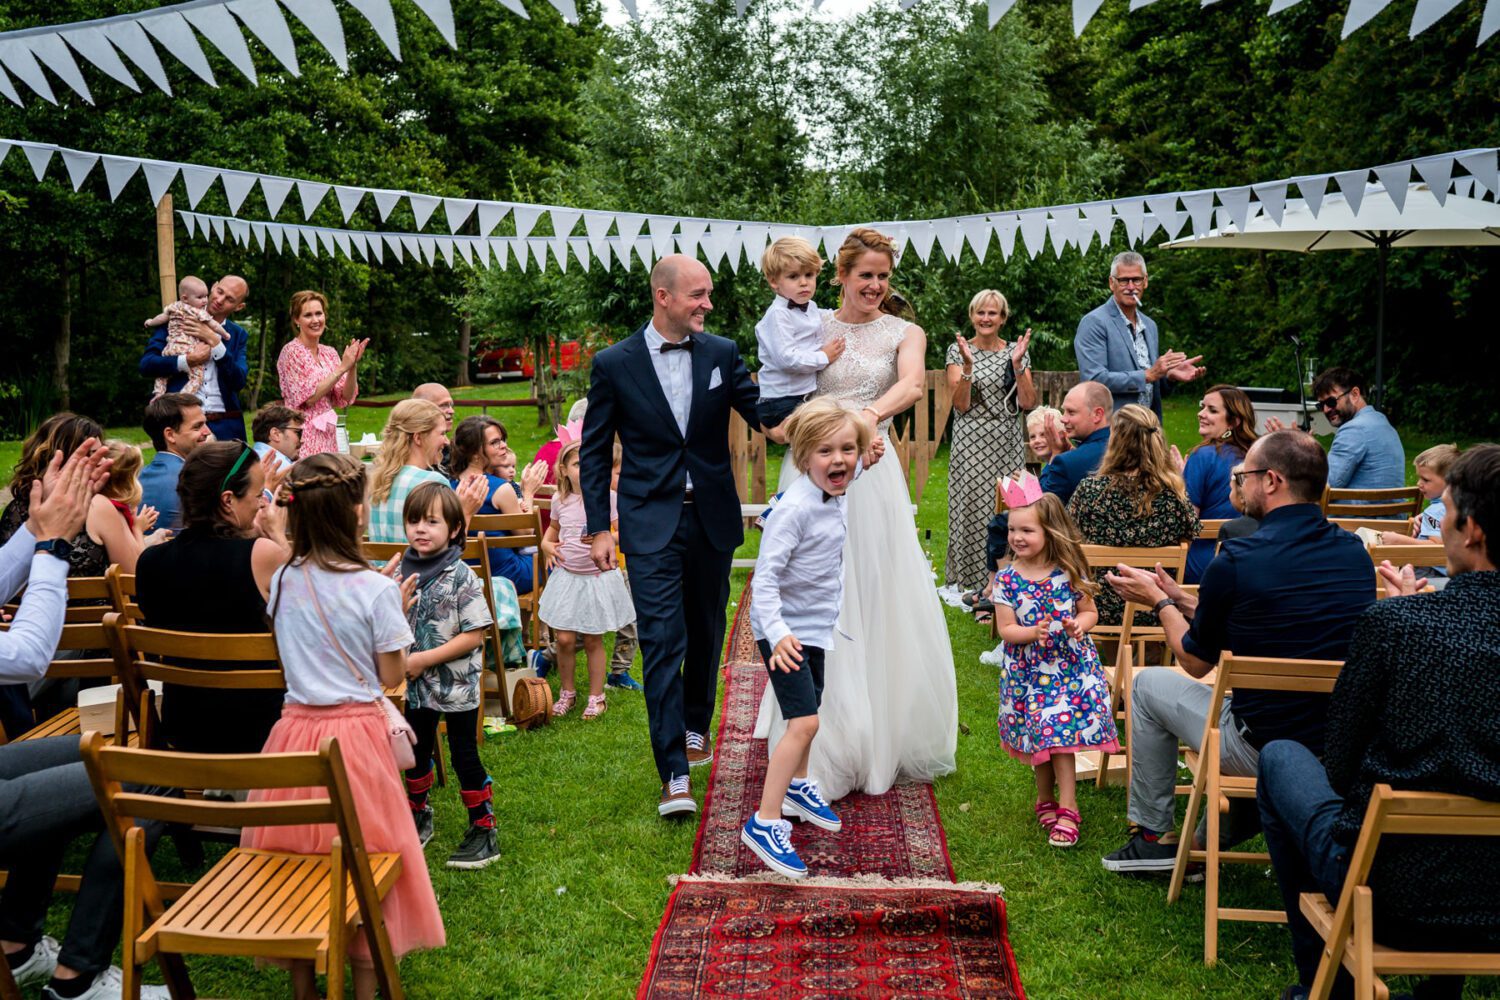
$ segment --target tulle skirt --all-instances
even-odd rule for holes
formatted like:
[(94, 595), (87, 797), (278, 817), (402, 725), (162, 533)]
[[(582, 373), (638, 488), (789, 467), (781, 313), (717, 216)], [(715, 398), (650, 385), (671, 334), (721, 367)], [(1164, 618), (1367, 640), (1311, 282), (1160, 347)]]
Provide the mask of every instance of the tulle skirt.
[[(825, 659), (825, 688), (808, 770), (831, 800), (853, 791), (883, 794), (899, 776), (926, 782), (954, 770), (958, 721), (955, 672), (945, 618), (935, 592), (933, 570), (919, 542), (899, 461), (888, 438), (885, 458), (859, 476), (847, 493), (848, 533), (844, 549), (844, 593), (838, 633)], [(786, 727), (769, 686), (761, 704), (755, 736), (770, 739), (772, 749)], [(783, 474), (783, 486), (793, 478)]]
[[(368, 853), (400, 852), (402, 873), (382, 903), (382, 912), (393, 951), (398, 958), (411, 951), (445, 945), (445, 931), (423, 853), (389, 741), (386, 718), (380, 706), (374, 703), (310, 706), (286, 703), (263, 748), (264, 753), (316, 751), (324, 738), (337, 737), (365, 847)], [(243, 847), (326, 855), (337, 829), (330, 824), (246, 828), (241, 836)], [(260, 789), (251, 793), (251, 801), (281, 801), (310, 798), (311, 789)], [(352, 939), (349, 951), (356, 958), (368, 961), (371, 954), (363, 931)]]
[(552, 629), (573, 632), (583, 635), (605, 635), (634, 622), (635, 616), (633, 601), (622, 572), (617, 570), (591, 575), (575, 573), (560, 568), (550, 575), (539, 602), (538, 617)]

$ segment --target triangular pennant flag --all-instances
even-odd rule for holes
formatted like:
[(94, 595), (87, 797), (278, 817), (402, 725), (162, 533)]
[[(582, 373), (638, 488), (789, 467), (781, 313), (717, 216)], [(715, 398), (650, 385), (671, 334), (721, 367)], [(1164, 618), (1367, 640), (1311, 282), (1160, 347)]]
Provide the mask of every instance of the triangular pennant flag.
[(248, 246), (250, 235), (250, 229), (248, 221), (237, 219), (227, 219), (226, 223), (236, 242), (242, 247)]
[(507, 268), (508, 264), (508, 251), (509, 241), (505, 239), (489, 239), (488, 244), (493, 253), (498, 267), (503, 270)]
[(293, 225), (287, 225), (283, 227), (283, 233), (286, 238), (286, 245), (288, 250), (295, 256), (301, 257), (301, 238), (300, 227)]
[(332, 237), (336, 245), (346, 258), (353, 260), (349, 234), (343, 231), (333, 231)]
[(68, 47), (58, 35), (49, 33), (30, 37), (25, 40), (33, 55), (61, 78), (73, 91), (81, 96), (90, 104), (95, 103), (83, 77)]
[(344, 222), (348, 223), (363, 198), (365, 192), (363, 188), (344, 186), (335, 186), (334, 191)]
[(1087, 25), (1102, 5), (1102, 0), (1072, 0), (1072, 20), (1075, 37), (1080, 36)]
[(202, 6), (186, 6), (182, 8), (183, 17), (221, 52), (227, 60), (254, 84), (259, 83), (252, 58), (238, 24), (225, 7), (215, 4)]
[(68, 44), (98, 69), (136, 92), (140, 92), (140, 86), (125, 64), (101, 27), (87, 25), (58, 33)]
[(1122, 221), (1125, 231), (1128, 246), (1136, 246), (1141, 242), (1145, 210), (1144, 200), (1140, 199), (1123, 199), (1112, 203), (1113, 211)]
[[(371, 261), (371, 253), (362, 233), (355, 231), (349, 231), (346, 235), (351, 248), (355, 251), (367, 262)], [(354, 254), (350, 253), (350, 260), (356, 259)]]
[(1390, 198), (1398, 214), (1404, 211), (1404, 205), (1411, 178), (1411, 166), (1409, 162), (1387, 165), (1374, 168), (1374, 172)]
[(273, 223), (266, 223), (266, 230), (272, 246), (278, 253), (282, 252), (285, 239), (284, 227), (282, 225)]
[[(348, 71), (348, 61), (345, 39), (339, 15), (331, 0), (296, 0), (285, 5), (329, 53), (340, 70)], [(390, 47), (392, 42), (387, 40), (382, 26), (366, 7), (384, 6), (389, 17), (389, 5), (387, 0), (349, 0), (350, 4), (370, 21), (378, 36)], [(390, 34), (394, 36), (394, 17), (390, 16)], [(392, 51), (399, 59), (399, 51)]]
[(199, 45), (198, 41), (187, 21), (177, 11), (168, 12), (138, 19), (138, 23), (170, 53), (189, 68), (205, 83), (217, 87), (217, 83), (211, 68)]
[(549, 4), (560, 14), (567, 23), (574, 25), (578, 24), (578, 17), (575, 5), (573, 0), (548, 0)]
[(1019, 223), (1022, 239), (1029, 255), (1034, 258), (1044, 249), (1046, 236), (1047, 222), (1047, 210), (1032, 210), (1018, 214)]
[(416, 236), (407, 234), (401, 234), (398, 238), (407, 255), (420, 260), (424, 259), (422, 253), (421, 246)]
[(959, 227), (976, 258), (980, 264), (984, 262), (992, 236), (993, 226), (986, 216), (970, 216), (958, 220)]
[(600, 212), (584, 212), (583, 217), (584, 228), (591, 247), (595, 253), (599, 253), (609, 229), (614, 223), (614, 215)]
[(329, 184), (299, 179), (296, 183), (304, 214), (304, 219), (310, 219), (316, 209), (331, 188)]
[(1418, 0), (1409, 29), (1409, 38), (1414, 38), (1456, 8), (1462, 0)]
[(1451, 182), (1452, 186), (1452, 193), (1460, 197), (1474, 197), (1482, 195), (1482, 192), (1475, 192), (1475, 179), (1471, 176), (1469, 177), (1461, 177)]
[(454, 251), (452, 238), (442, 237), (431, 238), (436, 244), (437, 250), (441, 252), (444, 260), (450, 269), (453, 267), (453, 253)]
[[(383, 244), (390, 252), (398, 263), (404, 261), (403, 248), (401, 242), (395, 234), (382, 234)], [(372, 242), (380, 242), (380, 240), (372, 240)]]
[(178, 214), (182, 219), (187, 233), (188, 239), (192, 239), (196, 236), (197, 214), (187, 211), (179, 211)]
[(52, 104), (58, 103), (45, 74), (29, 47), (19, 40), (0, 40), (0, 64), (24, 82), (36, 93)]
[(1341, 39), (1346, 39), (1355, 31), (1377, 15), (1389, 4), (1392, 0), (1351, 0), (1345, 17), (1341, 34)]
[(997, 236), (1003, 259), (1008, 259), (1013, 254), (1015, 241), (1019, 226), (1019, 218), (1012, 214), (1002, 214), (989, 217)]
[(963, 236), (956, 218), (933, 220), (933, 226), (937, 240), (945, 256), (951, 261), (958, 262), (963, 246)]
[[(1097, 236), (1102, 247), (1108, 245), (1115, 221), (1111, 203), (1106, 201), (1086, 204), (1081, 207), (1086, 227), (1092, 235)], [(1088, 240), (1086, 235), (1080, 241), (1084, 247), (1088, 247)]]
[(1318, 216), (1326, 190), (1328, 175), (1317, 175), (1313, 176), (1297, 179), (1298, 188), (1314, 219)]
[(509, 210), (508, 206), (499, 203), (486, 201), (478, 204), (478, 229), (481, 237), (489, 237)]
[(471, 268), (475, 267), (473, 244), (471, 239), (467, 237), (463, 237), (454, 239), (455, 248)]
[(477, 203), (475, 199), (443, 198), (442, 202), (451, 234), (456, 234), (473, 213)]
[(243, 22), (256, 37), (293, 76), (300, 76), (300, 70), (294, 42), (279, 5), (273, 0), (230, 0), (226, 7)]
[(567, 268), (568, 254), (567, 242), (566, 237), (555, 237), (549, 241), (553, 256), (561, 272), (566, 272)]
[(153, 45), (138, 21), (127, 20), (102, 25), (101, 29), (107, 39), (129, 58), (161, 90), (170, 96), (173, 92), (167, 76)]
[(591, 259), (589, 248), (589, 240), (585, 238), (574, 238), (567, 240), (574, 255), (584, 270), (589, 270)]
[(54, 153), (54, 146), (26, 143), (21, 146), (23, 152), (29, 161), (38, 182), (44, 181), (46, 170)]
[(381, 189), (376, 189), (372, 193), (381, 222), (386, 221), (390, 214), (403, 196), (403, 192)]
[[(696, 256), (701, 239), (707, 229), (707, 222), (700, 219), (680, 219), (678, 223), (679, 233), (677, 240), (679, 252), (689, 256)], [(594, 247), (595, 252), (599, 253), (599, 247)]]
[[(25, 103), (2, 66), (0, 66), (0, 96), (3, 96), (19, 107), (24, 107)], [(0, 159), (3, 159), (3, 153), (8, 151), (9, 145), (0, 146)]]
[(450, 5), (449, 0), (414, 0), (415, 4), (424, 12), (437, 28), (439, 32), (451, 48), (457, 48), (453, 13)]
[(111, 201), (116, 200), (126, 184), (135, 174), (140, 165), (140, 161), (134, 158), (119, 157), (104, 155), (102, 159)]
[(190, 207), (195, 208), (219, 176), (219, 170), (201, 166), (183, 164), (180, 169), (188, 197)]
[(1077, 241), (1078, 215), (1076, 209), (1053, 209), (1052, 216), (1046, 223), (1055, 257), (1060, 258), (1065, 249)]
[(319, 242), (330, 256), (336, 256), (336, 244), (332, 233), (328, 230), (319, 227), (315, 232)]
[(220, 217), (216, 216), (208, 216), (199, 218), (206, 218), (209, 232), (214, 240), (222, 242), (222, 229)]
[(1484, 8), (1476, 43), (1476, 48), (1486, 42), (1500, 27), (1500, 0), (1487, 0)]
[(529, 235), (543, 212), (542, 208), (534, 206), (517, 204), (512, 206), (512, 213), (516, 231), (517, 239), (523, 239)]
[(75, 191), (78, 190), (99, 159), (98, 154), (63, 149), (60, 153)]
[(921, 260), (925, 263), (929, 260), (933, 244), (937, 236), (936, 230), (931, 222), (925, 221), (918, 221), (908, 224), (907, 231), (911, 246)]
[(1438, 156), (1416, 160), (1414, 165), (1418, 173), (1427, 184), (1429, 189), (1439, 205), (1444, 205), (1451, 182), (1454, 158), (1450, 156)]
[(250, 191), (260, 178), (255, 174), (238, 171), (226, 171), (220, 171), (221, 180), (223, 184), (230, 213), (237, 214)]
[(1275, 14), (1290, 8), (1298, 3), (1302, 2), (1302, 0), (1273, 0), (1268, 10), (1268, 14)]
[(553, 227), (554, 237), (564, 239), (572, 234), (572, 232), (582, 215), (581, 211), (558, 209), (553, 209), (550, 214)]
[[(1169, 240), (1174, 239), (1180, 231), (1185, 217), (1177, 208), (1178, 198), (1176, 194), (1154, 196), (1147, 196), (1144, 201)], [(1148, 234), (1145, 238), (1150, 239)]]
[(1221, 189), (1218, 193), (1218, 199), (1224, 207), (1229, 219), (1239, 233), (1244, 233), (1250, 213), (1250, 201), (1252, 189), (1248, 186), (1225, 189)]
[(375, 234), (369, 234), (365, 239), (365, 244), (367, 253), (367, 257), (372, 257), (376, 264), (383, 264), (385, 248), (385, 243), (379, 235)]
[(1014, 5), (1017, 0), (988, 0), (988, 25), (992, 30), (999, 21)]
[(726, 235), (726, 256), (732, 272), (737, 274), (743, 255), (743, 230), (736, 229)]
[[(1457, 162), (1465, 168), (1479, 185), (1487, 192), (1494, 194), (1500, 191), (1500, 155), (1493, 149), (1461, 154), (1456, 157)], [(1492, 0), (1490, 6), (1497, 6), (1500, 0)]]
[[(699, 246), (710, 270), (716, 270), (724, 255), (725, 251), (723, 233), (714, 231), (714, 227), (710, 226), (708, 232), (700, 239)], [(622, 236), (621, 245), (623, 251), (628, 252), (628, 243)]]
[(1179, 194), (1180, 199), (1191, 220), (1195, 237), (1201, 237), (1208, 235), (1212, 228), (1212, 211), (1214, 196), (1214, 191), (1197, 191)]
[[(676, 218), (661, 216), (650, 216), (647, 221), (647, 228), (652, 241), (653, 252), (658, 258), (673, 253), (673, 235), (677, 222)], [(591, 242), (593, 231), (589, 226), (589, 219), (586, 214), (584, 221), (585, 225), (585, 231), (589, 233)]]
[(741, 225), (741, 242), (747, 258), (757, 269), (769, 242), (770, 226), (756, 225)]
[[(839, 249), (847, 237), (851, 227), (822, 227), (819, 231), (825, 259), (835, 260)], [(933, 230), (935, 237), (937, 234), (935, 226)]]
[(1279, 227), (1282, 223), (1287, 193), (1287, 184), (1283, 182), (1253, 185), (1252, 188), (1266, 215)]
[(603, 243), (602, 250), (595, 250), (596, 256), (604, 270), (611, 270), (615, 265), (615, 261), (612, 255), (609, 242)]
[(523, 240), (519, 240), (516, 249), (518, 258), (526, 261), (527, 268), (534, 264), (537, 271), (544, 272), (546, 268), (546, 241), (538, 238), (528, 238)]
[(145, 161), (142, 166), (147, 182), (152, 205), (159, 204), (162, 198), (170, 187), (178, 172), (178, 166), (173, 163), (166, 163), (155, 161)]
[(1368, 176), (1368, 170), (1361, 169), (1338, 173), (1333, 176), (1352, 213), (1357, 216), (1360, 209)]
[(622, 251), (628, 251), (630, 243), (639, 235), (647, 217), (640, 214), (623, 213), (616, 215), (615, 219), (620, 239), (620, 247)]
[(267, 240), (265, 223), (253, 221), (250, 224), (253, 243), (263, 249), (267, 249), (269, 245)]
[(645, 270), (649, 271), (654, 263), (651, 254), (651, 245), (649, 237), (638, 237), (628, 243), (628, 253), (633, 253), (641, 262)]
[(348, 0), (350, 6), (362, 13), (375, 29), (375, 36), (380, 37), (381, 42), (386, 43), (386, 48), (395, 58), (401, 58), (401, 40), (396, 34), (396, 16), (390, 8), (390, 0)]

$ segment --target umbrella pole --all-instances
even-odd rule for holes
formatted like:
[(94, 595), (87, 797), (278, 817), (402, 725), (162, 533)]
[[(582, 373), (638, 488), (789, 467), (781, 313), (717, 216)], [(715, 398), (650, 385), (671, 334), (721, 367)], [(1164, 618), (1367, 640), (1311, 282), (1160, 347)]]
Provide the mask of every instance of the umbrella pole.
[(1390, 237), (1383, 233), (1377, 242), (1378, 282), (1376, 337), (1375, 406), (1384, 412), (1385, 406), (1385, 386), (1383, 362), (1387, 265), (1390, 242)]

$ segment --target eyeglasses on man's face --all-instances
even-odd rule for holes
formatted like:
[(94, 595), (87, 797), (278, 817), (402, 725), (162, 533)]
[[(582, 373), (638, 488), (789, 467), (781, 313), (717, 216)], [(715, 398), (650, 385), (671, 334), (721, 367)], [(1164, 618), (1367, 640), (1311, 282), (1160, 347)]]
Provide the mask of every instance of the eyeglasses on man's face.
[(1253, 475), (1263, 475), (1274, 470), (1269, 469), (1257, 469), (1253, 470), (1242, 470), (1231, 473), (1236, 488), (1243, 488), (1244, 481), (1245, 477)]
[(1144, 286), (1147, 280), (1143, 274), (1142, 276), (1112, 276), (1112, 280), (1121, 285), (1139, 285)]
[(1325, 411), (1336, 410), (1339, 401), (1350, 394), (1354, 390), (1350, 389), (1346, 389), (1345, 391), (1336, 395), (1323, 398), (1317, 401), (1319, 407)]

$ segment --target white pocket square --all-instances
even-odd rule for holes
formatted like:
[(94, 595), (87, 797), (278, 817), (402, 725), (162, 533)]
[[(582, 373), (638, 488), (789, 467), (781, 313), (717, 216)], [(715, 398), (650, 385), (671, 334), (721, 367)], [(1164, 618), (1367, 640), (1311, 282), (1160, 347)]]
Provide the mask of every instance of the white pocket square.
[(723, 380), (719, 369), (715, 368), (712, 372), (708, 386), (708, 390), (712, 390), (723, 384)]

